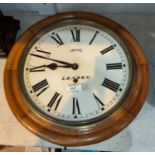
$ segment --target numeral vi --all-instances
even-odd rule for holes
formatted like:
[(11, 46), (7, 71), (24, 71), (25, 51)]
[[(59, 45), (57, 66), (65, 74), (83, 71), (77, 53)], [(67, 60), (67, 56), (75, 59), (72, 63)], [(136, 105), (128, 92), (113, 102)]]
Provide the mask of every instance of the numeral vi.
[(77, 98), (73, 98), (73, 106), (72, 113), (74, 116), (74, 118), (77, 118), (77, 114), (81, 114), (80, 107), (79, 106), (78, 99)]

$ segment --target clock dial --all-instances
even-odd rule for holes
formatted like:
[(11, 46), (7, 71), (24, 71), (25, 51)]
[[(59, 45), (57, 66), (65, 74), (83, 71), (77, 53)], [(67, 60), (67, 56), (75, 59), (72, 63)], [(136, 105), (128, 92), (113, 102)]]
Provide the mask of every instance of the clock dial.
[(23, 58), (24, 63), (21, 67), (23, 71), (22, 75), (23, 79), (23, 86), (32, 106), (33, 106), (36, 111), (42, 113), (42, 115), (50, 119), (58, 120), (67, 123), (73, 123), (90, 122), (103, 117), (108, 113), (118, 106), (123, 97), (127, 91), (130, 81), (131, 68), (130, 59), (127, 54), (127, 50), (123, 43), (120, 41), (119, 37), (115, 35), (110, 31), (105, 28), (101, 28), (93, 24), (86, 24), (86, 21), (81, 22), (75, 21), (72, 23), (63, 24), (63, 26), (53, 27), (47, 30), (42, 34), (38, 34), (40, 35), (39, 39), (34, 39)]
[(148, 89), (148, 67), (146, 59), (140, 46), (135, 38), (127, 30), (117, 23), (106, 17), (92, 13), (80, 12), (67, 12), (48, 17), (37, 23), (30, 28), (21, 36), (12, 49), (6, 64), (4, 74), (4, 86), (7, 99), (11, 109), (19, 121), (31, 131), (37, 135), (51, 142), (65, 146), (79, 146), (97, 143), (113, 136), (122, 130), (135, 118), (145, 101)]

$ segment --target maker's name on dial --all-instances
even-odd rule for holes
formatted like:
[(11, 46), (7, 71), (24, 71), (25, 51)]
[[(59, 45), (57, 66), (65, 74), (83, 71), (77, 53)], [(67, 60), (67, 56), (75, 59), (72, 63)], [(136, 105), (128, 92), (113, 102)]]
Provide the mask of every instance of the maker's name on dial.
[(70, 49), (70, 52), (82, 52), (82, 48), (72, 48), (74, 49)]
[(86, 79), (90, 79), (90, 77), (92, 76), (88, 75), (83, 76), (85, 75), (81, 76), (63, 76), (61, 80), (72, 80), (77, 79), (77, 80), (81, 79), (82, 80)]

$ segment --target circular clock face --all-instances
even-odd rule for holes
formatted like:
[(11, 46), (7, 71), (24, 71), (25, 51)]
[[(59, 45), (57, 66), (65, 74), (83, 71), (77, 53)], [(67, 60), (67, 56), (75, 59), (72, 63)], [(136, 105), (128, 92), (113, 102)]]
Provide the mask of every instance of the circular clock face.
[(116, 34), (104, 27), (91, 22), (80, 20), (74, 20), (76, 21), (61, 22), (53, 26), (47, 28), (39, 34), (30, 42), (29, 46), (25, 51), (22, 57), (21, 62), (19, 75), (23, 93), (30, 104), (36, 112), (49, 119), (52, 119), (66, 123), (70, 123), (74, 124), (79, 123), (90, 122), (105, 116), (112, 111), (118, 106), (128, 90), (130, 84), (131, 70), (132, 67), (130, 61), (127, 49), (123, 43)]
[(31, 131), (40, 137), (54, 143), (66, 146), (77, 146), (93, 144), (109, 138), (124, 129), (136, 116), (144, 103), (147, 94), (148, 86), (148, 65), (142, 49), (137, 41), (127, 30), (117, 23), (106, 17), (91, 13), (83, 12), (66, 12), (51, 16), (46, 18), (30, 27), (18, 40), (13, 47), (11, 51), (5, 67), (4, 76), (4, 87), (6, 96), (10, 107), (14, 114), (21, 123)]

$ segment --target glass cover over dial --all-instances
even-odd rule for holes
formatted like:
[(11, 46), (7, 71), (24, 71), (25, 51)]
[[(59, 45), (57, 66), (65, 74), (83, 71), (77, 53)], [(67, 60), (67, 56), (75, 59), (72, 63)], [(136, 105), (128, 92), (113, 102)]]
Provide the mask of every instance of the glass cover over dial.
[(32, 109), (46, 118), (65, 123), (75, 124), (82, 123), (91, 122), (97, 119), (102, 118), (119, 106), (129, 88), (132, 67), (130, 61), (130, 57), (127, 49), (119, 37), (115, 33), (104, 27), (89, 21), (75, 20), (76, 21), (63, 22), (50, 26), (41, 32), (32, 40), (22, 56), (19, 74), (19, 82), (21, 82), (22, 88), (21, 88), (24, 95)]

